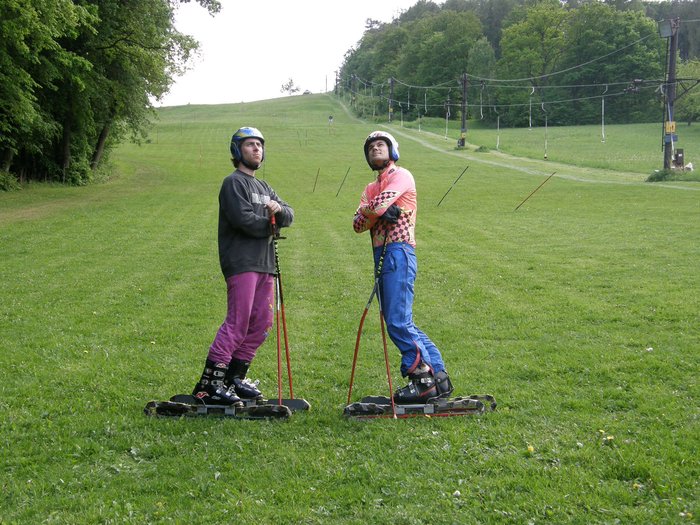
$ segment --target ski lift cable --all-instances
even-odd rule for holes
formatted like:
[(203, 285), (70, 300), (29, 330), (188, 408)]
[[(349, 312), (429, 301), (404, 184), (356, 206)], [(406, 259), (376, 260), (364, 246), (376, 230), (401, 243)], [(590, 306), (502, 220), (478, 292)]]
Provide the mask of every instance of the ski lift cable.
[[(564, 89), (581, 88), (600, 87), (603, 83), (586, 83), (584, 84), (550, 85), (545, 85), (537, 86), (537, 89)], [(435, 89), (445, 89), (450, 90), (453, 88), (447, 84), (451, 82), (447, 82), (433, 86), (419, 86), (406, 83), (397, 79), (394, 79), (395, 82), (409, 89), (413, 88), (426, 90)], [(523, 85), (508, 85), (490, 84), (484, 83), (484, 88), (512, 89), (532, 89), (533, 84)], [(607, 82), (604, 84), (611, 86), (624, 85), (628, 85), (630, 81), (621, 81), (619, 82)], [(359, 81), (372, 85), (379, 85), (383, 87), (386, 83), (376, 83), (356, 77)], [(661, 80), (652, 80), (651, 82), (664, 82)]]
[[(547, 104), (551, 105), (558, 104), (565, 104), (580, 101), (615, 97), (628, 94), (626, 90), (622, 90), (614, 93), (607, 93), (604, 95), (600, 94), (582, 97), (569, 98), (565, 99), (548, 100)], [(506, 108), (530, 106), (530, 101), (523, 103), (517, 103), (490, 105), (493, 107)], [(423, 103), (426, 113), (429, 108), (444, 108), (448, 104), (444, 103), (432, 104)], [(389, 97), (388, 97), (379, 94), (378, 99), (388, 102), (389, 101)], [(450, 102), (448, 106), (460, 106), (459, 100), (455, 102)], [(465, 105), (470, 108), (475, 108), (479, 107), (479, 103)], [(649, 87), (644, 87), (641, 89), (652, 89)], [(354, 94), (359, 94), (356, 92), (350, 92)]]

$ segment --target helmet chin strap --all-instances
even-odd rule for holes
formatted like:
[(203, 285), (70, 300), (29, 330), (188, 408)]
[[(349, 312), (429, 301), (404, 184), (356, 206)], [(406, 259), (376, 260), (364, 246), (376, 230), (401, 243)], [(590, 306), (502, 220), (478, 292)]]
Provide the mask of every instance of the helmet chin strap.
[(254, 164), (244, 159), (241, 160), (241, 161), (245, 166), (254, 171), (258, 170), (262, 164), (263, 163)]
[(372, 163), (372, 167), (375, 171), (379, 171), (383, 170), (389, 165), (391, 161), (389, 160), (383, 160), (379, 166), (378, 167), (376, 163)]

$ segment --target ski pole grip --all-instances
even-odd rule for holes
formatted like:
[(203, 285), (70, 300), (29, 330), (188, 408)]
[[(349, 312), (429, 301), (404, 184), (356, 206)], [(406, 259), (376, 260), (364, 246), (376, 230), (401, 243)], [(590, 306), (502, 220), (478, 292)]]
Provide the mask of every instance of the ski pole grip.
[(274, 212), (270, 217), (270, 234), (272, 239), (278, 239), (282, 238), (279, 233), (278, 229), (276, 226), (276, 220)]

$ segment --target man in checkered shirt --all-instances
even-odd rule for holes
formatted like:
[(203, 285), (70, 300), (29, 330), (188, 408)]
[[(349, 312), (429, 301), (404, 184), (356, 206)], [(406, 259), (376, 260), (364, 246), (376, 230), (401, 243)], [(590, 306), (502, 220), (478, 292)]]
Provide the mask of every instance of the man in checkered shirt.
[(365, 187), (353, 220), (354, 230), (359, 233), (369, 230), (372, 240), (376, 268), (383, 254), (383, 259), (379, 281), (379, 295), (389, 337), (402, 353), (401, 374), (409, 380), (408, 384), (394, 393), (394, 402), (404, 404), (423, 403), (430, 399), (438, 397), (449, 397), (453, 389), (440, 352), (430, 338), (415, 325), (412, 312), (417, 265), (415, 251), (415, 228), (417, 212), (417, 194), (414, 178), (408, 170), (395, 164), (399, 157), (398, 143), (391, 134), (376, 130), (368, 136), (364, 145), (364, 153), (370, 168), (377, 172), (377, 178)]

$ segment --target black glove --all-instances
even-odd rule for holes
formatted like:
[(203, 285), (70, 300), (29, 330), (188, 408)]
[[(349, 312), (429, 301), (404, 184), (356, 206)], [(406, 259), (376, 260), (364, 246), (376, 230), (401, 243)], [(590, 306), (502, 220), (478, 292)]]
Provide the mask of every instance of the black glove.
[(395, 204), (392, 204), (384, 213), (381, 218), (388, 223), (395, 224), (398, 222), (399, 217), (401, 213), (401, 209)]

